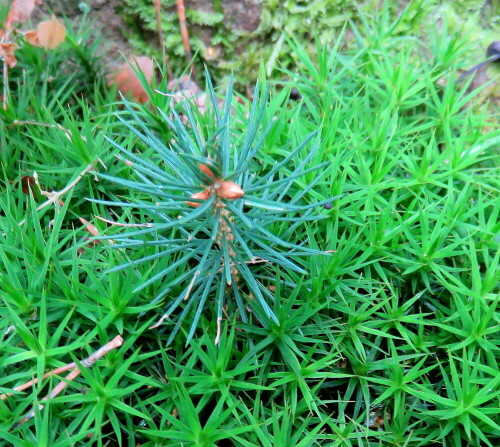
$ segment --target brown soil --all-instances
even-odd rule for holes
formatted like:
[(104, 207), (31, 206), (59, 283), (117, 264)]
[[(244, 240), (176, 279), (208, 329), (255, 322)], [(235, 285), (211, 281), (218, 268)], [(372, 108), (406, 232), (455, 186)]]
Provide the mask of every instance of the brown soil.
[(121, 0), (92, 0), (85, 2), (81, 2), (81, 0), (45, 0), (40, 9), (39, 14), (49, 14), (49, 11), (53, 13), (58, 17), (65, 16), (74, 21), (77, 27), (83, 12), (80, 5), (87, 4), (90, 10), (88, 19), (88, 23), (92, 25), (96, 35), (101, 36), (104, 43), (102, 50), (102, 55), (106, 63), (113, 64), (119, 64), (121, 60), (121, 54), (130, 55), (132, 51), (132, 46), (128, 43), (127, 38), (128, 29), (126, 24), (119, 12), (119, 9), (122, 4)]
[[(122, 54), (128, 57), (132, 52), (132, 46), (128, 43), (127, 35), (131, 33), (119, 11), (123, 4), (122, 0), (88, 0), (84, 3), (80, 0), (45, 0), (43, 5), (39, 8), (38, 15), (48, 15), (49, 11), (60, 17), (64, 16), (75, 20), (75, 24), (79, 23), (79, 18), (83, 13), (81, 4), (87, 5), (90, 10), (88, 22), (93, 24), (96, 35), (103, 36), (104, 46), (102, 50), (102, 54), (106, 63), (113, 65), (120, 63)], [(222, 0), (223, 11), (227, 20), (235, 30), (251, 32), (258, 28), (260, 17), (260, 0)], [(185, 7), (202, 11), (213, 11), (213, 0), (185, 0)], [(209, 41), (211, 36), (200, 35), (201, 39)], [(156, 46), (156, 40), (151, 43)]]

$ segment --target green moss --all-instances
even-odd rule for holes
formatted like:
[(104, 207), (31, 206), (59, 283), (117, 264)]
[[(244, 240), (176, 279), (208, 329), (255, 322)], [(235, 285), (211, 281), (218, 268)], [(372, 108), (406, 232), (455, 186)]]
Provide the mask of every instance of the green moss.
[[(349, 0), (264, 0), (261, 4), (260, 24), (254, 32), (248, 33), (233, 30), (224, 18), (224, 12), (220, 1), (208, 2), (212, 10), (208, 12), (186, 8), (192, 51), (198, 53), (196, 64), (201, 68), (203, 64), (208, 65), (217, 81), (222, 82), (233, 71), (238, 86), (243, 87), (254, 82), (258, 75), (261, 63), (265, 65), (268, 76), (278, 79), (283, 75), (277, 68), (295, 69), (296, 64), (293, 54), (287, 44), (284, 36), (293, 36), (304, 42), (314, 43), (314, 37), (318, 37), (321, 44), (333, 43), (346, 23), (361, 24), (362, 20), (380, 20), (381, 9), (385, 10), (388, 16), (400, 18), (392, 34), (402, 36), (410, 34), (421, 36), (425, 40), (430, 30), (430, 24), (439, 24), (441, 16), (445, 15), (454, 28), (462, 30), (478, 48), (485, 48), (495, 37), (495, 31), (500, 23), (499, 7), (489, 0), (437, 0), (387, 1), (382, 7), (379, 0), (368, 0), (357, 4)], [(161, 53), (159, 48), (144, 38), (145, 32), (156, 33), (156, 22), (153, 4), (150, 0), (124, 0), (123, 14), (129, 23), (134, 25), (135, 33), (130, 39), (138, 51), (159, 57)], [(180, 34), (175, 0), (162, 0), (162, 24), (167, 47), (175, 73), (182, 73), (186, 63)], [(483, 54), (472, 50), (463, 57), (472, 64), (480, 60)], [(348, 33), (345, 38), (346, 46), (355, 39)]]
[[(229, 30), (224, 22), (224, 16), (221, 6), (216, 4), (213, 11), (204, 11), (186, 8), (186, 13), (190, 35), (190, 41), (192, 52), (198, 54), (198, 65), (201, 70), (203, 62), (220, 75), (219, 66), (223, 66), (224, 59), (230, 59), (234, 57), (235, 42), (240, 37)], [(122, 13), (128, 23), (135, 32), (129, 39), (140, 53), (161, 57), (161, 51), (158, 45), (151, 45), (151, 41), (157, 42), (152, 38), (157, 32), (156, 17), (152, 0), (125, 0)], [(175, 0), (162, 0), (162, 30), (165, 37), (165, 44), (175, 73), (179, 74), (184, 70), (186, 63), (185, 55), (180, 32)], [(212, 60), (212, 54), (224, 55), (222, 59), (216, 58)], [(152, 37), (145, 40), (145, 35)]]

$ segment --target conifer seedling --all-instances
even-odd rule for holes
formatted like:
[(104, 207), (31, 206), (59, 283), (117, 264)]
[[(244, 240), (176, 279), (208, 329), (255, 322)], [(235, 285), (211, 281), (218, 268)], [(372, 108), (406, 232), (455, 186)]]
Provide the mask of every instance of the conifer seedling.
[[(322, 210), (332, 199), (307, 204), (308, 193), (320, 179), (326, 163), (311, 167), (310, 163), (317, 150), (314, 133), (272, 165), (255, 172), (250, 166), (259, 160), (259, 153), (274, 121), (262, 124), (269, 91), (257, 84), (245, 127), (236, 145), (232, 120), (244, 115), (234, 116), (233, 107), (243, 107), (233, 102), (233, 84), (229, 86), (221, 111), (213, 86), (207, 73), (207, 97), (211, 98), (207, 116), (216, 122), (209, 134), (203, 135), (199, 113), (185, 103), (182, 118), (176, 110), (157, 110), (172, 132), (170, 141), (161, 141), (152, 129), (146, 127), (134, 104), (124, 103), (131, 119), (120, 119), (146, 146), (152, 148), (158, 157), (153, 162), (111, 140), (132, 166), (135, 179), (131, 180), (100, 174), (102, 178), (143, 194), (143, 199), (134, 203), (100, 200), (94, 201), (110, 206), (134, 208), (151, 217), (146, 227), (107, 237), (114, 240), (113, 249), (125, 250), (129, 257), (128, 261), (116, 267), (112, 271), (127, 269), (168, 255), (172, 260), (163, 270), (144, 280), (135, 290), (139, 292), (154, 284), (154, 301), (165, 303), (165, 313), (153, 327), (157, 327), (172, 317), (178, 318), (169, 338), (170, 344), (186, 318), (191, 321), (186, 341), (193, 337), (203, 311), (210, 301), (216, 307), (218, 332), (215, 341), (219, 341), (221, 322), (227, 305), (227, 315), (238, 313), (241, 320), (248, 323), (250, 311), (265, 325), (259, 314), (278, 322), (272, 310), (273, 293), (271, 285), (275, 281), (276, 270), (306, 274), (298, 258), (302, 256), (327, 254), (307, 246), (307, 240), (291, 240), (295, 229), (306, 221), (321, 219), (326, 215), (314, 215), (314, 210)], [(151, 255), (136, 259), (130, 249), (147, 245), (155, 248)], [(297, 188), (296, 180), (313, 171), (316, 175), (306, 188)], [(277, 236), (270, 227), (277, 222), (287, 222), (289, 230)], [(300, 159), (299, 153), (302, 158), (291, 174), (286, 168), (292, 160)], [(286, 284), (294, 286), (289, 276)]]

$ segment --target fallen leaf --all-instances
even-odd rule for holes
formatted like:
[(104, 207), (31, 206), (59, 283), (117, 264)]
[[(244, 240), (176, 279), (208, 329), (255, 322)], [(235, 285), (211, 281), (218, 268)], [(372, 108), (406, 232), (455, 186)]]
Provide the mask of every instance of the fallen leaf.
[(23, 23), (27, 21), (30, 17), (37, 2), (36, 0), (14, 0), (11, 5), (9, 13), (5, 22), (6, 25), (10, 25), (15, 22), (19, 23)]
[(130, 96), (134, 100), (141, 103), (146, 103), (149, 99), (149, 97), (132, 67), (137, 68), (142, 71), (148, 83), (150, 84), (153, 77), (154, 67), (153, 60), (147, 56), (133, 56), (126, 62), (119, 67), (117, 71), (108, 77), (108, 85), (116, 85), (119, 91), (125, 96)]
[(28, 30), (30, 31), (26, 31), (24, 34), (25, 37), (27, 42), (34, 46), (40, 46), (40, 44), (37, 30)]
[[(85, 248), (90, 248), (94, 246), (102, 243), (102, 241), (98, 239), (93, 239), (85, 236), (84, 241), (88, 243), (83, 247), (78, 248), (77, 252), (80, 256), (85, 250)], [(88, 221), (83, 218), (79, 217), (80, 221), (84, 224), (87, 230), (91, 235), (95, 237), (100, 235), (99, 230), (94, 225), (89, 223)]]
[(368, 426), (371, 428), (379, 428), (383, 427), (386, 421), (391, 420), (391, 415), (388, 413), (383, 414), (381, 410), (376, 410), (378, 411), (372, 412), (370, 414), (370, 418), (368, 421)]
[(10, 184), (20, 184), (22, 188), (23, 193), (27, 195), (29, 195), (31, 190), (31, 192), (36, 198), (38, 195), (38, 189), (35, 178), (31, 176), (26, 175), (26, 176), (21, 177), (21, 179), (16, 181), (10, 180), (9, 181)]
[(12, 43), (0, 43), (0, 59), (3, 59), (7, 65), (11, 68), (15, 67), (17, 63), (17, 60), (13, 52), (19, 48), (16, 44)]
[(88, 232), (93, 236), (99, 236), (100, 234), (98, 229), (94, 225), (89, 223), (88, 221), (83, 218), (79, 217), (80, 221), (85, 225)]
[(54, 16), (52, 19), (47, 21), (41, 22), (38, 25), (37, 30), (38, 34), (38, 38), (40, 46), (46, 49), (54, 49), (60, 45), (65, 40), (66, 36), (66, 30), (65, 26), (60, 23)]
[(30, 190), (35, 195), (37, 194), (36, 183), (34, 177), (30, 176), (24, 176), (21, 178), (21, 182), (23, 193), (29, 195)]

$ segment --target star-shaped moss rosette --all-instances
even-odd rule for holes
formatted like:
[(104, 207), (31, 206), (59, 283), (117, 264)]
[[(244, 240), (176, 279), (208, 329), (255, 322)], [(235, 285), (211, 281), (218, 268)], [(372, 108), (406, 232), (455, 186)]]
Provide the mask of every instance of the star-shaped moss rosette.
[[(169, 256), (167, 266), (137, 286), (136, 292), (155, 285), (154, 302), (165, 301), (166, 311), (154, 327), (158, 327), (173, 316), (177, 318), (169, 339), (170, 343), (187, 317), (192, 321), (186, 340), (192, 339), (202, 313), (209, 302), (216, 306), (218, 341), (224, 311), (230, 314), (236, 310), (243, 321), (248, 323), (250, 311), (264, 324), (266, 319), (277, 321), (270, 304), (273, 300), (272, 286), (276, 281), (276, 270), (283, 276), (289, 271), (302, 275), (307, 273), (300, 264), (299, 257), (307, 255), (325, 255), (325, 252), (307, 247), (306, 231), (302, 240), (290, 240), (296, 229), (305, 222), (326, 217), (312, 214), (333, 198), (308, 204), (305, 200), (320, 178), (327, 163), (312, 167), (308, 167), (318, 148), (314, 133), (272, 166), (257, 172), (249, 167), (256, 161), (274, 121), (265, 124), (263, 118), (268, 95), (256, 86), (252, 107), (244, 128), (231, 129), (234, 107), (233, 95), (232, 84), (228, 90), (223, 108), (219, 111), (214, 90), (209, 79), (208, 94), (211, 103), (202, 120), (213, 119), (216, 124), (204, 135), (194, 112), (186, 102), (183, 112), (188, 119), (186, 125), (174, 109), (167, 113), (159, 109), (159, 113), (169, 127), (171, 134), (167, 144), (146, 126), (135, 105), (125, 102), (130, 119), (120, 119), (146, 147), (154, 150), (155, 162), (110, 140), (135, 172), (136, 181), (100, 174), (101, 178), (142, 193), (142, 198), (132, 203), (109, 200), (94, 200), (103, 205), (133, 208), (150, 217), (150, 221), (138, 223), (144, 228), (107, 237), (115, 242), (111, 247), (122, 250), (149, 247), (148, 255), (138, 259), (131, 253), (128, 261), (111, 271), (126, 269)], [(298, 179), (313, 172), (318, 172), (306, 188), (297, 184)], [(278, 235), (273, 227), (278, 223), (288, 223), (288, 229)], [(286, 276), (286, 285), (294, 287), (291, 276)], [(242, 132), (234, 144), (235, 132)], [(293, 173), (289, 169), (293, 160)]]

